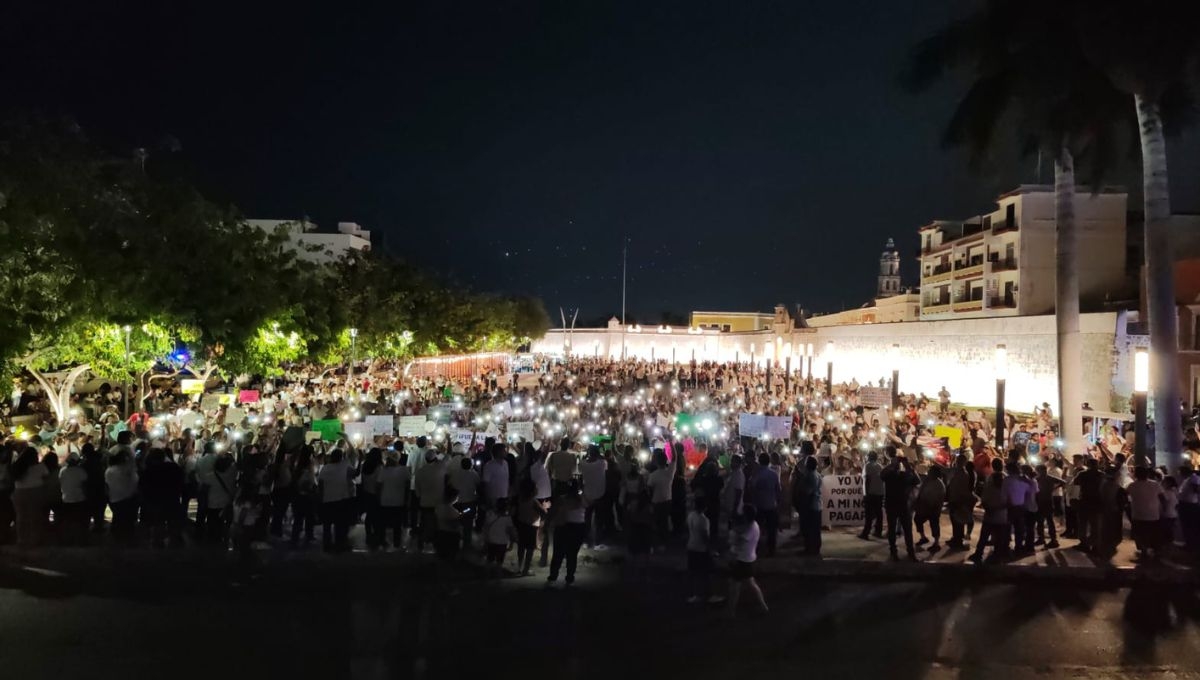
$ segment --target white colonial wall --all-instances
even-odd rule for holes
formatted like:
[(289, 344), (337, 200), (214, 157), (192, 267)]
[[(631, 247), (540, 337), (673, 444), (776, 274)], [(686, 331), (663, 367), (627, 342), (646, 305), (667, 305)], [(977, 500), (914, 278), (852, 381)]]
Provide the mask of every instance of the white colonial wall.
[[(808, 342), (815, 346), (814, 376), (823, 377), (826, 371), (825, 347), (833, 340), (834, 381), (867, 383), (890, 377), (892, 369), (891, 345), (899, 344), (900, 390), (935, 395), (944, 384), (956, 402), (977, 406), (992, 406), (995, 400), (995, 347), (1004, 343), (1008, 357), (1006, 404), (1011, 410), (1028, 411), (1046, 401), (1058, 413), (1054, 316), (1044, 316), (925, 321), (799, 329), (781, 334), (765, 331), (750, 333), (687, 332), (686, 328), (674, 328), (670, 334), (646, 327), (639, 332), (622, 332), (620, 328), (552, 331), (532, 346), (534, 352), (562, 355), (567, 348), (571, 355), (619, 358), (624, 356), (682, 362), (711, 360), (763, 363), (766, 358), (793, 356), (793, 369), (802, 369), (799, 358)], [(1125, 335), (1125, 315), (1116, 312), (1081, 315), (1081, 329), (1085, 375), (1084, 400), (1103, 411), (1130, 394), (1129, 353), (1139, 340)], [(569, 334), (570, 346), (563, 345)]]

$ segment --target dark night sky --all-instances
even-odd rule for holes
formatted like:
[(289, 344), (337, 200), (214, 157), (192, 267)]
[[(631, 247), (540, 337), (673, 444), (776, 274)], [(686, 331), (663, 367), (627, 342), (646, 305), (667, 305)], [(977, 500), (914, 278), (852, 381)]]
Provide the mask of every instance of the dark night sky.
[[(655, 322), (661, 310), (769, 309), (776, 301), (828, 312), (857, 305), (873, 293), (876, 258), (889, 235), (903, 248), (906, 283), (914, 285), (916, 228), (934, 217), (960, 217), (984, 211), (998, 192), (1035, 179), (1034, 164), (1000, 160), (983, 176), (969, 174), (961, 156), (941, 150), (938, 137), (957, 89), (950, 86), (918, 98), (901, 90), (897, 76), (909, 47), (947, 19), (962, 0), (719, 2), (692, 0), (465, 2), (439, 0), (374, 6), (326, 2), (257, 9), (213, 3), (25, 3), (33, 8), (0, 10), (0, 89), (9, 106), (75, 115), (91, 134), (133, 148), (172, 134), (182, 142), (184, 161), (208, 196), (237, 204), (248, 217), (295, 218), (306, 214), (330, 230), (337, 221), (359, 221), (387, 250), (436, 268), (478, 289), (537, 294), (557, 318), (557, 306), (581, 307), (581, 319), (619, 311), (621, 236), (629, 235), (629, 309)], [(1195, 209), (1200, 191), (1200, 144), (1194, 138), (1172, 146), (1176, 208)]]

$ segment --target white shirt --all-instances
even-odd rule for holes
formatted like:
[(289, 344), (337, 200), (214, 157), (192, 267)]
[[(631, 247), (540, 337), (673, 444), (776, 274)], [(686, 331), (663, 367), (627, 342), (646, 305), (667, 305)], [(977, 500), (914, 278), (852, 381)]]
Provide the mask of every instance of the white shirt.
[(705, 552), (708, 548), (707, 542), (709, 534), (709, 521), (707, 517), (701, 513), (692, 510), (687, 517), (688, 536), (687, 547), (688, 552)]
[(24, 489), (41, 488), (49, 473), (47, 467), (40, 462), (35, 462), (29, 467), (21, 477), (14, 480), (14, 489)]
[(349, 466), (344, 460), (336, 463), (328, 463), (323, 466), (318, 476), (318, 483), (323, 485), (321, 502), (335, 502), (350, 499), (353, 495), (352, 483), (349, 476)]
[(601, 457), (593, 461), (585, 459), (580, 465), (584, 496), (590, 501), (595, 501), (604, 496), (606, 489), (606, 479), (607, 461)]
[(442, 463), (436, 461), (427, 463), (422, 463), (420, 467), (415, 473), (415, 489), (418, 494), (421, 508), (436, 508), (442, 501), (445, 484), (445, 471)]
[(756, 562), (756, 550), (760, 535), (760, 529), (757, 522), (751, 522), (748, 527), (740, 530), (736, 528), (732, 533), (731, 555), (735, 561), (750, 563)]
[(502, 459), (493, 459), (484, 464), (482, 474), (482, 479), (487, 500), (494, 501), (508, 496), (509, 486), (509, 471), (507, 462)]
[(132, 461), (122, 465), (112, 466), (105, 471), (105, 481), (108, 488), (109, 501), (114, 503), (126, 500), (134, 496), (137, 491), (138, 475)]
[(535, 497), (539, 499), (549, 498), (552, 494), (549, 473), (545, 465), (544, 461), (539, 461), (530, 466), (530, 476), (535, 485)]
[(488, 521), (485, 525), (485, 539), (488, 544), (495, 545), (508, 545), (511, 539), (511, 533), (515, 532), (515, 528), (511, 517), (507, 515), (501, 516), (496, 516), (493, 511), (489, 511)]
[(471, 467), (463, 470), (460, 460), (469, 460), (464, 458), (452, 461), (454, 466), (449, 474), (450, 484), (458, 493), (460, 503), (472, 503), (477, 500), (480, 481), (480, 475)]
[(743, 469), (739, 468), (730, 472), (723, 488), (723, 508), (727, 514), (732, 514), (741, 508), (734, 509), (735, 497), (739, 492), (744, 500), (745, 482), (745, 477)]
[(657, 469), (649, 475), (648, 480), (651, 491), (651, 499), (652, 503), (662, 503), (672, 501), (672, 487), (674, 468), (670, 465), (664, 467)]
[(380, 504), (384, 507), (403, 507), (407, 505), (407, 497), (411, 484), (411, 471), (407, 466), (401, 465), (384, 466), (379, 476), (380, 496)]
[(61, 497), (63, 503), (79, 503), (87, 500), (85, 486), (88, 475), (81, 465), (63, 467), (59, 474)]
[(1160, 504), (1161, 488), (1157, 481), (1149, 480), (1137, 480), (1129, 484), (1127, 490), (1130, 502), (1131, 519), (1135, 521), (1158, 521), (1160, 517)]

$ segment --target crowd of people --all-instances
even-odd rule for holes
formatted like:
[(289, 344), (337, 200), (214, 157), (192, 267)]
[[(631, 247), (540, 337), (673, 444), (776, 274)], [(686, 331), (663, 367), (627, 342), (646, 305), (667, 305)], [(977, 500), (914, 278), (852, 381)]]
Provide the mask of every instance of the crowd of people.
[[(276, 543), (302, 549), (321, 525), (321, 546), (331, 552), (347, 551), (351, 527), (362, 524), (368, 550), (431, 550), (450, 563), (469, 551), (496, 572), (504, 568), (526, 575), (545, 567), (548, 582), (574, 582), (580, 547), (623, 544), (635, 574), (652, 553), (685, 544), (696, 601), (707, 599), (714, 555), (729, 559), (734, 604), (745, 585), (760, 608), (766, 606), (752, 576), (756, 558), (775, 555), (779, 533), (793, 525), (806, 555), (820, 556), (825, 476), (862, 474), (864, 540), (886, 536), (895, 559), (901, 538), (908, 555), (941, 550), (941, 514), (947, 513), (953, 530), (945, 548), (966, 551), (974, 538), (973, 560), (1000, 559), (1058, 546), (1059, 530), (1099, 557), (1113, 554), (1127, 518), (1139, 550), (1152, 559), (1169, 549), (1178, 531), (1189, 551), (1200, 545), (1200, 480), (1187, 465), (1175, 472), (1129, 464), (1135, 434), (1113, 422), (1082, 451), (1066, 455), (1051, 410), (1045, 405), (1028, 418), (1008, 416), (1001, 448), (985, 414), (951, 407), (950, 393), (901, 395), (898, 404), (869, 403), (857, 382), (829, 387), (812, 377), (744, 364), (544, 359), (530, 373), (491, 372), (464, 378), (408, 377), (399, 365), (375, 364), (344, 373), (299, 365), (272, 379), (251, 380), (255, 401), (242, 403), (236, 390), (222, 403), (183, 393), (175, 382), (153, 389), (123, 418), (121, 392), (108, 387), (74, 398), (67, 423), (43, 413), (38, 427), (17, 428), (7, 416), (0, 458), (0, 542), (88, 544), (107, 531), (116, 545), (233, 545), (249, 558), (257, 544)], [(743, 414), (762, 414), (790, 423), (785, 431), (744, 436)], [(37, 389), (18, 384), (6, 413), (39, 412)], [(393, 416), (391, 433), (363, 433), (349, 425), (380, 415)], [(424, 417), (425, 432), (399, 432), (395, 426), (404, 417)], [(316, 422), (344, 422), (344, 433), (314, 432)]]

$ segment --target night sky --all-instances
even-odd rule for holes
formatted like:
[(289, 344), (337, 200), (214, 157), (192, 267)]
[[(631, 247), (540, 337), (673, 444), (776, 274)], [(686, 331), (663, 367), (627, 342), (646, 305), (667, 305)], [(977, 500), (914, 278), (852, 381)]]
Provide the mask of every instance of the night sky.
[[(155, 147), (167, 134), (182, 142), (182, 164), (206, 194), (258, 218), (311, 218), (330, 231), (338, 221), (356, 221), (374, 232), (377, 247), (424, 264), (476, 289), (539, 295), (556, 320), (558, 306), (579, 307), (581, 320), (620, 312), (622, 238), (629, 236), (629, 313), (655, 323), (661, 312), (699, 309), (768, 310), (777, 302), (825, 312), (856, 306), (873, 295), (878, 254), (889, 236), (901, 246), (906, 285), (915, 285), (916, 228), (931, 219), (961, 217), (987, 210), (998, 193), (1036, 178), (1035, 162), (999, 158), (981, 175), (969, 173), (962, 156), (941, 149), (940, 133), (959, 88), (950, 85), (919, 97), (903, 91), (898, 78), (908, 49), (963, 6), (962, 0), (719, 2), (696, 0), (434, 2), (289, 4), (271, 10), (216, 3), (11, 3), (37, 6), (0, 11), (0, 84), (7, 107), (73, 115), (91, 135), (121, 148)], [(1196, 210), (1200, 200), (1200, 143), (1191, 138), (1171, 146), (1176, 209)]]

